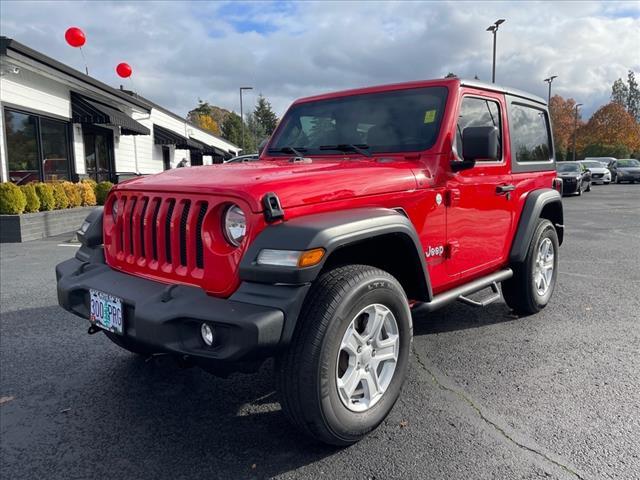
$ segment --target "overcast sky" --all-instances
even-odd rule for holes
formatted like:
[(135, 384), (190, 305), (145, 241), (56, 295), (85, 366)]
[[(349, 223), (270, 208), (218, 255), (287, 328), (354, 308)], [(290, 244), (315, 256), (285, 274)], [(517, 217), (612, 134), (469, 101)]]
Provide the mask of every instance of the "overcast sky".
[(519, 88), (546, 97), (544, 78), (551, 74), (559, 75), (553, 85), (553, 92), (583, 102), (586, 116), (609, 100), (611, 83), (631, 69), (640, 74), (640, 2), (424, 2), (294, 2), (218, 3), (198, 1), (186, 2), (4, 2), (0, 3), (0, 29), (3, 34), (83, 71), (81, 52), (66, 45), (63, 34), (68, 26), (82, 27), (88, 37), (84, 50), (91, 75), (111, 85), (132, 84), (115, 76), (115, 64), (126, 60), (133, 68), (132, 87), (144, 96), (184, 116), (200, 99), (239, 112), (238, 86), (254, 86), (255, 93), (246, 94), (246, 103), (252, 104), (258, 92), (264, 93), (280, 116), (294, 98), (328, 91), (393, 82), (441, 77), (452, 71), (462, 77), (491, 80), (492, 35), (485, 28), (499, 18), (506, 18), (498, 33), (497, 83)]

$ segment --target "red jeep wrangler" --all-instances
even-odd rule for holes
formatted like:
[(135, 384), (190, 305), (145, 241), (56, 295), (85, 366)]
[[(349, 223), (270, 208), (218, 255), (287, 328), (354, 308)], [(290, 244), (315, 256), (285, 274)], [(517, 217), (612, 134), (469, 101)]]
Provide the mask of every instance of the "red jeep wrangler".
[[(56, 266), (59, 305), (91, 322), (89, 332), (103, 331), (115, 344), (138, 354), (169, 353), (219, 374), (255, 368), (267, 357), (275, 356), (276, 382), (284, 413), (298, 428), (324, 442), (343, 446), (359, 440), (384, 420), (400, 394), (409, 360), (412, 341), (412, 308), (432, 311), (456, 300), (480, 307), (500, 298), (499, 283), (506, 303), (519, 314), (535, 314), (549, 302), (557, 279), (558, 249), (563, 237), (563, 212), (556, 172), (549, 115), (544, 100), (522, 92), (455, 78), (366, 88), (301, 99), (292, 104), (257, 162), (177, 169), (119, 184), (111, 191), (104, 208), (91, 213), (78, 232), (82, 245), (75, 257)], [(469, 296), (487, 289), (484, 297)]]

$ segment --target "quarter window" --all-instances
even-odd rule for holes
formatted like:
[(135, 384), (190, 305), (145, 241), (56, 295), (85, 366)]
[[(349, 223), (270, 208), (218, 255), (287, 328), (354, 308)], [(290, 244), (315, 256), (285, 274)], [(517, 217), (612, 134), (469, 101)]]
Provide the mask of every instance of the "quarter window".
[(512, 104), (510, 119), (511, 133), (515, 156), (517, 162), (548, 162), (551, 158), (551, 144), (548, 125), (548, 120), (544, 111), (536, 108), (518, 104)]
[(462, 157), (462, 140), (465, 128), (472, 127), (494, 126), (498, 128), (498, 138), (499, 139), (497, 160), (501, 160), (502, 156), (502, 129), (500, 111), (498, 103), (494, 101), (475, 97), (463, 97), (457, 125), (456, 144), (456, 149), (459, 156)]

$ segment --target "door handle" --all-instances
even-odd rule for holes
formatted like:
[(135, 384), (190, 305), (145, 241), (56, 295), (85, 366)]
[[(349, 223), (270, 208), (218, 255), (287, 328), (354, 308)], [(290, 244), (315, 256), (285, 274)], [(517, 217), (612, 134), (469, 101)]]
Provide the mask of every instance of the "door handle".
[(503, 194), (508, 193), (514, 190), (515, 190), (515, 186), (511, 184), (507, 184), (509, 185), (500, 185), (496, 187), (496, 193), (499, 194)]

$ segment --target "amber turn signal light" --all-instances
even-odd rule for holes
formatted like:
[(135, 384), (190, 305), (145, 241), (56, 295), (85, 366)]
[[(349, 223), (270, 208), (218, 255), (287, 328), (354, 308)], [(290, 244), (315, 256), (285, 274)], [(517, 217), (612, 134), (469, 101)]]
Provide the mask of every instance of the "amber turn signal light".
[(302, 268), (317, 265), (322, 259), (324, 257), (325, 251), (322, 247), (306, 251), (301, 254), (298, 261), (298, 267)]

